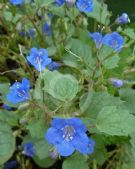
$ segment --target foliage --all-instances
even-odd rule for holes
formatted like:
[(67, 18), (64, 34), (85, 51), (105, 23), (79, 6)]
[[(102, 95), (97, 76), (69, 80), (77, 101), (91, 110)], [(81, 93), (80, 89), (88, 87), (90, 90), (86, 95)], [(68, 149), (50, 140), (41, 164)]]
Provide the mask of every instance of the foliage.
[(0, 99), (1, 103), (0, 112), (0, 168), (5, 169), (12, 161), (17, 160), (12, 164), (20, 166), (22, 169), (32, 168), (34, 164), (37, 168), (48, 168), (56, 166), (63, 169), (95, 169), (99, 168), (112, 169), (120, 169), (135, 168), (135, 107), (134, 103), (135, 93), (134, 89), (135, 81), (135, 31), (132, 26), (134, 23), (129, 23), (130, 18), (125, 11), (112, 21), (113, 14), (108, 10), (108, 6), (104, 1), (94, 0), (1, 0), (0, 5)]

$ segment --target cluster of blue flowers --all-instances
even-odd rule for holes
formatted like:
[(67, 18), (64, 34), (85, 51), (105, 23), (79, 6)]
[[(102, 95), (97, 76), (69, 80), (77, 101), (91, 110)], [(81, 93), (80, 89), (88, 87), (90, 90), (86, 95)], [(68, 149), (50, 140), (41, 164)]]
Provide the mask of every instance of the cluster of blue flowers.
[(120, 52), (120, 51), (122, 48), (124, 44), (124, 39), (120, 34), (116, 32), (110, 33), (107, 34), (103, 37), (101, 33), (97, 32), (93, 33), (89, 33), (90, 36), (94, 41), (96, 45), (96, 48), (100, 48), (102, 44), (109, 46), (115, 50), (115, 52)]
[[(51, 158), (57, 158), (58, 154), (66, 157), (72, 155), (76, 150), (82, 154), (93, 154), (95, 142), (91, 138), (87, 136), (86, 131), (87, 133), (87, 128), (79, 118), (73, 117), (71, 118), (54, 118), (51, 123), (51, 127), (46, 131), (45, 138), (49, 144), (53, 145), (54, 149), (50, 152)], [(36, 70), (40, 72), (46, 68), (52, 71), (58, 69), (62, 64), (58, 62), (53, 61), (48, 55), (47, 49), (42, 48), (38, 49), (34, 47), (32, 47), (29, 54), (27, 57), (27, 60)], [(124, 39), (119, 33), (115, 32), (109, 33), (104, 36), (99, 32), (95, 32), (93, 33), (89, 33), (90, 36), (96, 44), (96, 48), (99, 49), (102, 45), (106, 45), (111, 47), (116, 52), (120, 52), (124, 44)], [(7, 100), (14, 104), (30, 100), (30, 83), (28, 79), (24, 78), (23, 77), (22, 82), (16, 82), (12, 85), (8, 94), (7, 95)], [(58, 6), (62, 6), (65, 2), (71, 6), (72, 6), (76, 3), (77, 8), (82, 12), (92, 12), (94, 9), (94, 5), (93, 0), (55, 0), (55, 2)], [(23, 154), (29, 157), (33, 157), (35, 154), (35, 150), (34, 146), (32, 142), (24, 143), (23, 150)], [(43, 33), (47, 36), (52, 35), (51, 16), (49, 19), (43, 26), (42, 29)], [(127, 14), (123, 13), (122, 15), (117, 18), (115, 22), (119, 24), (125, 24), (129, 22), (129, 18)], [(123, 85), (123, 81), (115, 78), (111, 78), (112, 84), (116, 87), (120, 87)], [(14, 5), (19, 5), (25, 2), (23, 0), (9, 0)], [(29, 32), (30, 37), (33, 38), (36, 30), (30, 29)], [(4, 104), (3, 107), (8, 110), (11, 108)]]
[(58, 153), (62, 156), (69, 156), (76, 150), (83, 154), (89, 154), (93, 153), (94, 148), (94, 144), (95, 144), (93, 140), (87, 136), (86, 132), (87, 130), (86, 126), (84, 125), (82, 121), (78, 118), (73, 117), (73, 118), (66, 119), (58, 118), (53, 119), (53, 120), (51, 123), (51, 128), (49, 128), (45, 136), (47, 142), (55, 146), (56, 149)]
[(62, 6), (65, 2), (71, 6), (75, 4), (75, 2), (76, 2), (78, 9), (82, 12), (92, 12), (93, 10), (93, 5), (94, 7), (93, 2), (92, 0), (77, 0), (77, 3), (76, 0), (55, 0), (55, 1), (58, 6)]
[[(41, 49), (33, 48), (32, 48), (30, 52), (29, 56), (27, 56), (27, 59), (30, 64), (34, 66), (36, 70), (41, 71), (47, 67), (48, 67), (49, 70), (52, 71), (56, 70), (61, 67), (61, 64), (58, 62), (52, 61), (52, 59), (48, 57), (48, 53), (46, 49), (42, 48)], [(14, 104), (26, 101), (30, 99), (30, 91), (29, 93), (30, 87), (30, 83), (28, 79), (24, 78), (22, 79), (22, 83), (18, 82), (15, 82), (11, 87), (9, 92), (6, 97), (8, 101)], [(7, 106), (3, 105), (5, 109), (10, 109)]]
[[(93, 11), (94, 3), (93, 5), (93, 0), (77, 0), (77, 3), (76, 0), (55, 0), (55, 2), (58, 6), (62, 6), (65, 2), (66, 3), (70, 6), (73, 6), (75, 3), (76, 1), (77, 7), (81, 12), (92, 12)], [(25, 0), (10, 0), (10, 2), (14, 5), (19, 5), (25, 2), (23, 1)]]

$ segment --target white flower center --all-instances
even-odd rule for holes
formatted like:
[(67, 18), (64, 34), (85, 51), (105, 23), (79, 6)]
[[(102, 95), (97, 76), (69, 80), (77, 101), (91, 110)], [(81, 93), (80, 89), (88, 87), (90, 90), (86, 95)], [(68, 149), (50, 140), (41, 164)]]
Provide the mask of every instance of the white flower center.
[(65, 126), (65, 127), (61, 129), (63, 133), (62, 137), (63, 137), (64, 140), (68, 141), (68, 142), (72, 140), (75, 133), (75, 131), (73, 127), (68, 125)]

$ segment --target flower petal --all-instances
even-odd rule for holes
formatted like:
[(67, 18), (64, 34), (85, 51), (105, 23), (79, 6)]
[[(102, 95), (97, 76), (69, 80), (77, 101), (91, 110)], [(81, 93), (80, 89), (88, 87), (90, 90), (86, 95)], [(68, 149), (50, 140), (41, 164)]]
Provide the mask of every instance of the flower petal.
[(60, 118), (56, 118), (52, 120), (51, 125), (53, 127), (57, 129), (63, 129), (61, 128), (65, 127), (66, 123), (66, 119)]
[(22, 87), (27, 91), (29, 91), (30, 87), (30, 81), (28, 79), (24, 78), (22, 80)]
[(70, 119), (67, 119), (67, 124), (73, 126), (76, 132), (77, 131), (86, 132), (87, 130), (87, 128), (84, 124), (81, 119), (74, 117)]
[(69, 143), (65, 141), (64, 141), (60, 144), (56, 145), (56, 148), (58, 152), (61, 156), (70, 156), (72, 153), (73, 155), (73, 153), (75, 150), (75, 148)]
[(54, 128), (49, 128), (46, 133), (45, 136), (46, 139), (48, 143), (55, 145), (61, 143), (63, 141), (62, 134), (63, 133), (58, 132), (60, 131)]
[(88, 152), (89, 139), (87, 135), (84, 133), (76, 133), (76, 136), (75, 134), (74, 138), (71, 143), (74, 147), (75, 149), (79, 151), (79, 152), (83, 154), (87, 154)]
[(89, 140), (87, 148), (87, 152), (88, 154), (92, 154), (94, 150), (94, 147), (95, 143), (90, 137)]

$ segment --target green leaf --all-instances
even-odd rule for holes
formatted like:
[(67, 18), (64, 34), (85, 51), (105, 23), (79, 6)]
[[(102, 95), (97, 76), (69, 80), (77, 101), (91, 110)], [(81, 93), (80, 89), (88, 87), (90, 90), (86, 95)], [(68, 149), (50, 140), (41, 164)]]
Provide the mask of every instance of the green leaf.
[(70, 157), (63, 162), (62, 169), (89, 169), (87, 162), (84, 156), (80, 154), (75, 153), (75, 154)]
[(100, 49), (98, 57), (101, 62), (106, 59), (106, 58), (114, 55), (115, 54), (113, 49), (111, 47), (107, 46), (102, 46), (102, 48)]
[(4, 122), (6, 122), (10, 125), (15, 126), (18, 124), (18, 117), (15, 113), (15, 112), (12, 111), (0, 110), (0, 120)]
[(1, 83), (0, 86), (0, 92), (2, 95), (7, 94), (7, 91), (9, 91), (10, 84), (8, 83)]
[(55, 1), (53, 0), (34, 0), (35, 3), (38, 8), (40, 7), (47, 6), (53, 3)]
[(75, 98), (76, 95), (78, 91), (78, 81), (71, 75), (64, 75), (56, 71), (50, 72), (51, 71), (47, 71), (44, 75), (44, 78), (45, 86), (44, 90), (55, 98), (60, 100), (63, 101), (70, 101)]
[(127, 110), (118, 108), (115, 106), (107, 106), (102, 108), (97, 117), (97, 121), (96, 125), (98, 130), (101, 132), (111, 135), (126, 136), (135, 131), (134, 125), (135, 123), (135, 116), (129, 113)]
[[(40, 160), (41, 160), (50, 156), (50, 149), (53, 147), (51, 145), (47, 144), (46, 140), (44, 139), (46, 138), (42, 138), (42, 139), (36, 141), (34, 144), (36, 152), (36, 154)], [(45, 134), (44, 132), (44, 134), (43, 137)]]
[(124, 163), (120, 169), (135, 169), (135, 163), (134, 162), (130, 162), (128, 163)]
[(13, 135), (10, 127), (7, 123), (0, 121), (0, 165), (4, 164), (7, 160), (9, 160), (13, 153), (15, 149), (15, 139)]
[(53, 165), (56, 161), (57, 160), (52, 159), (49, 157), (42, 159), (43, 160), (39, 159), (36, 155), (34, 158), (35, 163), (39, 166), (43, 168), (47, 168)]
[(92, 118), (96, 118), (97, 115), (102, 108), (109, 105), (111, 106), (115, 105), (119, 107), (119, 106), (123, 106), (123, 102), (117, 97), (112, 96), (110, 95), (106, 92), (98, 92), (90, 91), (90, 92), (85, 94), (80, 98), (80, 102), (79, 104), (82, 114), (83, 112), (85, 116), (88, 117)]
[(57, 50), (57, 48), (53, 46), (47, 48), (48, 54), (50, 56), (52, 56), (56, 54)]
[(91, 12), (85, 14), (88, 14), (86, 15), (95, 19), (100, 23), (105, 24), (103, 25), (108, 25), (110, 21), (109, 18), (110, 18), (110, 14), (107, 8), (107, 5), (106, 4), (102, 4), (96, 0), (94, 0), (94, 10)]
[(130, 28), (126, 28), (123, 32), (123, 33), (132, 39), (135, 40), (135, 34), (134, 29)]
[(124, 103), (130, 111), (131, 113), (135, 114), (135, 103), (134, 105), (135, 97), (135, 91), (133, 89), (129, 88), (122, 88), (124, 89), (120, 89), (119, 92), (121, 100), (125, 101), (125, 103)]
[(45, 134), (46, 128), (45, 121), (40, 119), (39, 121), (32, 121), (27, 127), (27, 128), (30, 132), (32, 138), (43, 138), (43, 137)]
[(118, 55), (116, 55), (112, 57), (107, 59), (103, 62), (103, 66), (107, 69), (112, 69), (118, 67), (118, 62), (119, 64), (120, 59)]
[(120, 59), (117, 53), (115, 53), (113, 49), (108, 46), (102, 46), (101, 50), (99, 52), (99, 56), (98, 57), (104, 68), (105, 67), (107, 69), (113, 69), (113, 68), (117, 67)]
[(7, 21), (12, 21), (13, 17), (12, 13), (6, 9), (3, 11), (4, 20), (5, 19)]
[(52, 14), (56, 15), (60, 17), (64, 17), (65, 15), (65, 11), (62, 5), (61, 7), (54, 6), (50, 9), (51, 13), (54, 13)]
[(79, 69), (86, 68), (84, 69), (88, 68), (92, 69), (93, 65), (94, 67), (95, 62), (94, 57), (93, 59), (91, 47), (87, 45), (79, 40), (75, 39), (72, 39), (72, 40), (67, 48), (66, 47), (67, 53), (63, 56), (64, 58), (63, 60), (65, 64), (71, 67), (74, 67)]
[(97, 163), (97, 164), (102, 165), (103, 165), (106, 160), (107, 160), (108, 156), (107, 151), (105, 145), (106, 147), (103, 135), (101, 135), (97, 134), (99, 135), (94, 135), (93, 139), (95, 142), (96, 143), (94, 147), (94, 153), (91, 155), (92, 159), (96, 159)]

